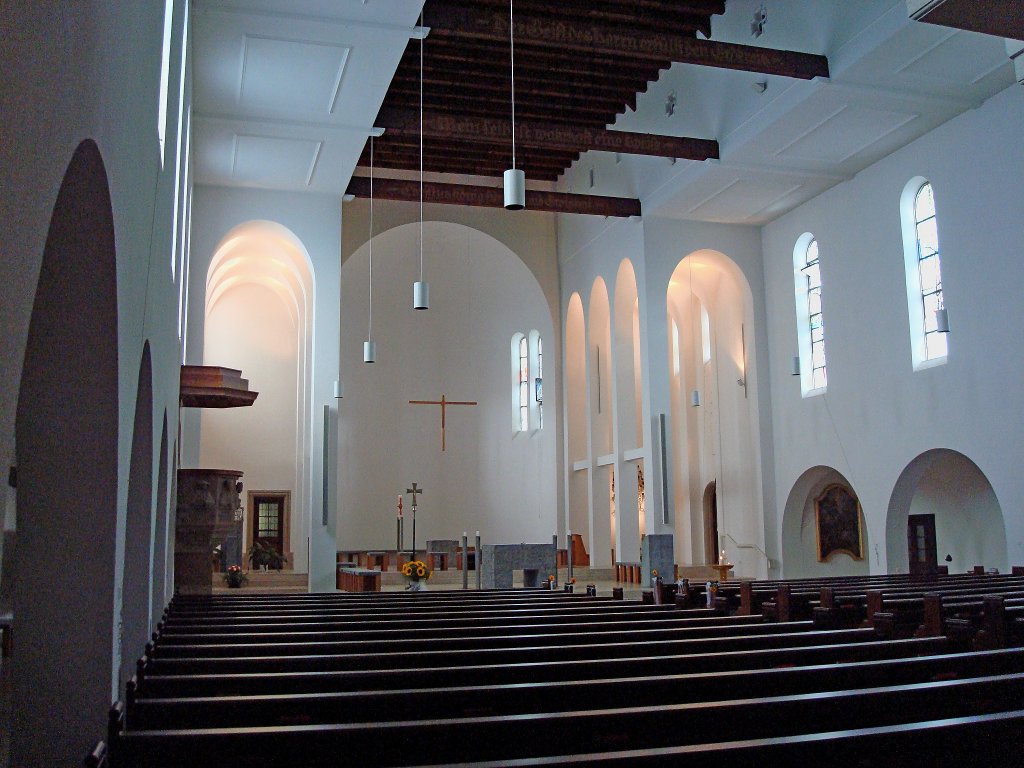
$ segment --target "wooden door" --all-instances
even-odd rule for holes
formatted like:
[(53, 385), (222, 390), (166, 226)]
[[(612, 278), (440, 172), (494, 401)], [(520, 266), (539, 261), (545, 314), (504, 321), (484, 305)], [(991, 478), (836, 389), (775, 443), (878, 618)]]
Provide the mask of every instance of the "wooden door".
[(908, 547), (909, 572), (913, 575), (931, 575), (937, 572), (937, 556), (935, 522), (934, 515), (929, 514), (909, 515), (907, 533)]
[(252, 540), (265, 545), (269, 544), (280, 554), (284, 554), (284, 511), (285, 500), (283, 496), (273, 496), (253, 495), (253, 523)]

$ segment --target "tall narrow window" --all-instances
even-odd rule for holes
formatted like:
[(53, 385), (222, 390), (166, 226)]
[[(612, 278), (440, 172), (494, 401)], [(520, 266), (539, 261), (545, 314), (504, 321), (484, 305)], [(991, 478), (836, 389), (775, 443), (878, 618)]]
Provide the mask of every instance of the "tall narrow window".
[(519, 413), (519, 431), (527, 431), (529, 427), (529, 395), (530, 387), (528, 341), (526, 337), (522, 336), (519, 341), (519, 373), (518, 377)]
[(948, 326), (939, 326), (937, 312), (944, 309), (936, 210), (933, 188), (928, 180), (919, 176), (911, 179), (904, 187), (900, 202), (910, 337), (913, 369), (917, 370), (944, 363), (948, 353), (946, 331)]
[(826, 356), (822, 296), (822, 279), (819, 260), (819, 247), (816, 238), (810, 233), (806, 233), (798, 239), (794, 249), (794, 273), (796, 304), (798, 348), (801, 365), (801, 389), (804, 396), (823, 393), (827, 386)]
[(538, 429), (543, 429), (543, 396), (542, 392), (543, 380), (543, 349), (542, 340), (538, 335), (537, 340), (537, 355), (536, 374), (534, 386), (534, 390), (537, 407), (537, 419)]
[(935, 206), (932, 185), (926, 181), (918, 191), (915, 197), (914, 212), (917, 264), (923, 316), (924, 346), (924, 360), (931, 360), (943, 357), (947, 354), (947, 339), (937, 326), (936, 312), (944, 307), (942, 290), (940, 257)]
[(811, 389), (826, 388), (827, 382), (824, 329), (822, 310), (822, 284), (820, 272), (818, 243), (816, 239), (812, 239), (805, 252), (805, 265), (801, 271), (805, 277), (808, 312), (808, 325), (810, 336)]

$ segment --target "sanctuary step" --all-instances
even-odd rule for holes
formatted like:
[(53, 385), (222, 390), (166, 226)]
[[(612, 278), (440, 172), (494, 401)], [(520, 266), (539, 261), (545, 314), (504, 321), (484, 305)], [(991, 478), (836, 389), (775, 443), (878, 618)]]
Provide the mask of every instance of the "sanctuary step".
[(229, 588), (226, 584), (221, 573), (213, 573), (213, 593), (233, 593), (260, 592), (289, 593), (304, 593), (308, 591), (308, 573), (289, 570), (276, 571), (272, 570), (266, 571), (252, 570), (247, 572), (248, 581), (240, 588)]

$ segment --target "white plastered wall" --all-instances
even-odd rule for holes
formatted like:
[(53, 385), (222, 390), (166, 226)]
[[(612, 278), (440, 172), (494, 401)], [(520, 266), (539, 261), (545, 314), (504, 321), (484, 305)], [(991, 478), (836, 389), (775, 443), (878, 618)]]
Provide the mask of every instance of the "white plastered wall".
[[(376, 214), (373, 247), (373, 336), (377, 351), (375, 364), (362, 363), (362, 343), (368, 338), (369, 243), (363, 242), (346, 259), (342, 277), (342, 374), (345, 386), (339, 426), (339, 549), (396, 548), (396, 498), (415, 482), (423, 488), (416, 523), (416, 545), (422, 549), (427, 539), (456, 539), (479, 530), (486, 543), (548, 542), (557, 525), (559, 390), (545, 381), (544, 428), (518, 431), (518, 415), (510, 369), (510, 343), (514, 336), (537, 330), (544, 342), (546, 375), (556, 378), (553, 351), (559, 349), (547, 297), (526, 259), (494, 236), (465, 224), (428, 218), (423, 227), (424, 279), (430, 283), (430, 309), (420, 312), (412, 309), (412, 284), (419, 279), (419, 221), (381, 228)], [(442, 451), (440, 406), (409, 404), (410, 400), (438, 401), (443, 394), (447, 400), (474, 402), (478, 405), (451, 405), (446, 408), (445, 445)], [(520, 244), (536, 263), (551, 243), (543, 237)], [(411, 498), (405, 497), (405, 548), (412, 546)], [(357, 226), (360, 210), (346, 208), (346, 228)]]
[[(238, 226), (253, 221), (269, 221), (281, 227), (301, 245), (309, 259), (313, 290), (306, 303), (313, 322), (306, 338), (310, 363), (306, 387), (296, 386), (296, 398), (309, 404), (302, 412), (305, 422), (305, 436), (294, 449), (286, 448), (278, 455), (300, 464), (294, 472), (301, 483), (300, 504), (293, 504), (291, 549), (295, 554), (295, 570), (308, 570), (310, 591), (334, 590), (334, 514), (329, 514), (327, 525), (323, 524), (323, 473), (322, 450), (324, 405), (331, 409), (332, 424), (336, 421), (337, 407), (333, 395), (333, 383), (338, 377), (339, 280), (340, 268), (340, 201), (333, 196), (204, 186), (195, 187), (193, 227), (191, 242), (190, 301), (188, 321), (188, 364), (222, 364), (204, 355), (206, 282), (210, 264), (222, 240)], [(199, 466), (200, 413), (192, 409), (183, 410), (182, 466)], [(277, 483), (277, 469), (264, 476), (255, 466), (256, 476), (242, 479), (247, 489), (255, 491), (258, 482)], [(328, 510), (332, 510), (336, 482), (330, 461), (328, 465)], [(262, 388), (259, 375), (243, 368), (242, 373), (256, 392)], [(259, 418), (252, 409), (239, 409), (238, 420)], [(285, 418), (292, 419), (293, 410)]]
[[(898, 478), (915, 457), (936, 448), (955, 450), (970, 459), (989, 481), (1005, 517), (1007, 553), (988, 553), (995, 562), (1024, 562), (1024, 517), (1017, 512), (1024, 502), (1017, 447), (1022, 439), (1019, 415), (1024, 407), (1024, 393), (1015, 385), (1024, 375), (1018, 334), (1022, 314), (1019, 289), (1024, 273), (1018, 254), (1024, 235), (1020, 206), (1024, 158), (1019, 129), (1024, 122), (1024, 89), (1013, 86), (919, 139), (763, 228), (763, 238), (775, 433), (776, 508), (781, 511), (797, 479), (810, 467), (827, 464), (841, 472), (857, 490), (865, 514), (871, 573), (899, 570), (901, 565), (888, 562), (886, 518)], [(906, 183), (916, 175), (928, 179), (935, 189), (944, 292), (951, 325), (947, 363), (913, 372), (899, 202)], [(826, 395), (803, 398), (787, 363), (797, 351), (791, 253), (798, 236), (811, 231), (820, 245), (829, 385)], [(905, 538), (905, 531), (889, 534)]]

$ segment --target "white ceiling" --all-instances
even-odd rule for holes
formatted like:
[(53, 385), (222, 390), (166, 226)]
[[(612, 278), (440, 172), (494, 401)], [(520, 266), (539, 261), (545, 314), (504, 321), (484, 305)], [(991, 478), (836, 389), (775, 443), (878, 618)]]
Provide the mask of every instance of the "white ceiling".
[(403, 51), (416, 25), (423, 0), (202, 0), (193, 10), (193, 120), (196, 155), (195, 176), (197, 183), (310, 191), (340, 195), (347, 185)]
[[(639, 97), (636, 112), (627, 110), (613, 126), (625, 130), (719, 139), (721, 161), (695, 162), (588, 152), (561, 178), (559, 190), (640, 197), (646, 213), (678, 218), (757, 225), (770, 221), (1015, 82), (1002, 39), (909, 21), (904, 0), (766, 0), (768, 17), (763, 36), (753, 40), (749, 24), (761, 0), (727, 0), (725, 15), (713, 18), (712, 39), (824, 54), (829, 58), (831, 78), (803, 81), (688, 65), (673, 65)], [(343, 194), (388, 86), (417, 21), (422, 0), (196, 0), (193, 53), (195, 176), (198, 183)], [(675, 115), (665, 115), (665, 102), (670, 92), (677, 94)], [(753, 87), (758, 82), (767, 85), (762, 94)]]

